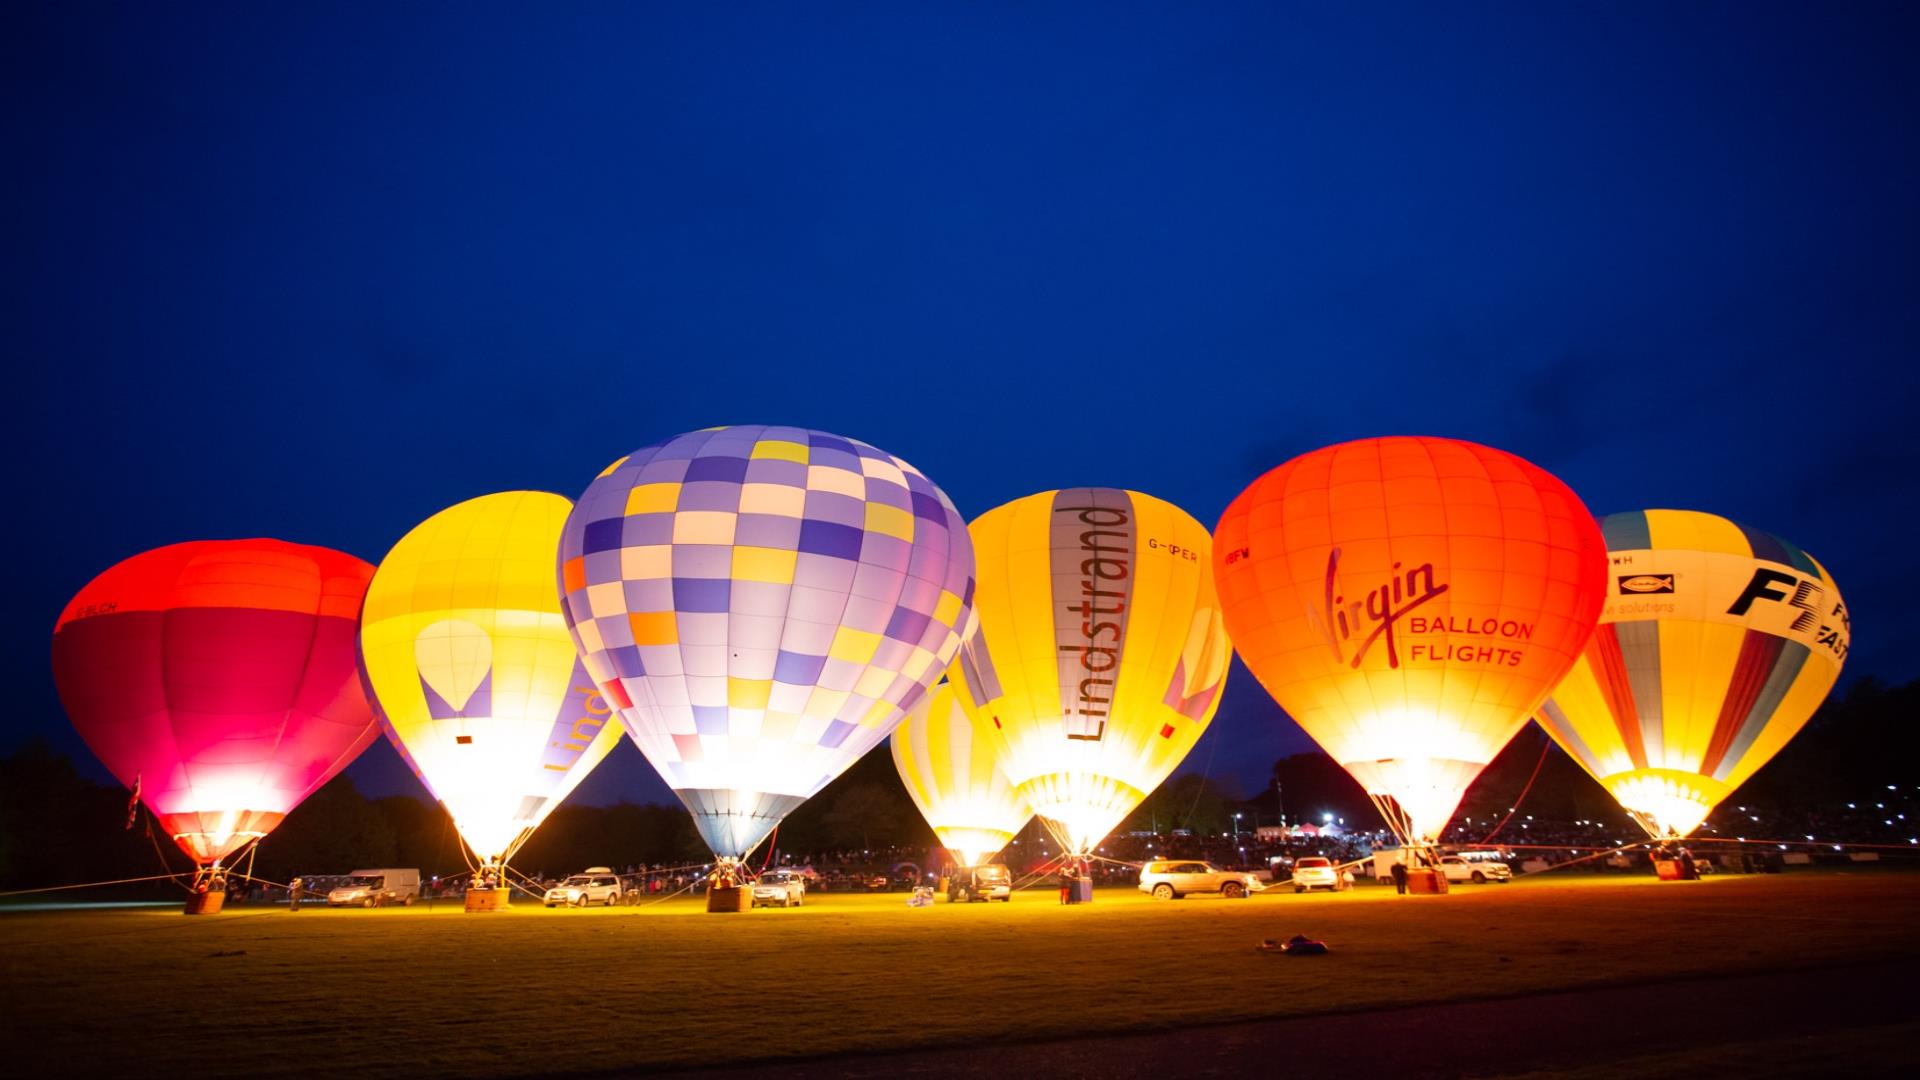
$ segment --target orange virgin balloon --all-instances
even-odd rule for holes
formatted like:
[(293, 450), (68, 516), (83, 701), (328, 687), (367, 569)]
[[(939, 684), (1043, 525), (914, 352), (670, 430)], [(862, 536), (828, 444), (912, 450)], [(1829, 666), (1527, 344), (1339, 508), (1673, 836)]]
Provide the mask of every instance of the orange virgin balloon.
[(1402, 840), (1416, 844), (1436, 839), (1472, 780), (1528, 719), (1577, 659), (1595, 629), (1604, 597), (1605, 547), (1598, 526), (1579, 498), (1559, 479), (1513, 454), (1459, 440), (1389, 436), (1315, 450), (1265, 473), (1231, 503), (1215, 531), (1214, 568), (1227, 630), (1249, 668), (1288, 714), (1363, 785)]

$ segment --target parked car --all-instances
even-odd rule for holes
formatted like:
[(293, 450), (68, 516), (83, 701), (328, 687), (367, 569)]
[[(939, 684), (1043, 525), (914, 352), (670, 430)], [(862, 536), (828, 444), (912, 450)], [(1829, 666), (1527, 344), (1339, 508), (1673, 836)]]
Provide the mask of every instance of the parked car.
[(581, 873), (573, 875), (546, 891), (544, 898), (545, 907), (564, 905), (583, 907), (593, 903), (611, 907), (622, 897), (623, 890), (619, 879), (609, 867), (591, 867)]
[(757, 878), (752, 887), (752, 906), (777, 905), (783, 907), (803, 905), (806, 892), (805, 878), (797, 871), (780, 869), (768, 871)]
[(1324, 888), (1330, 891), (1338, 891), (1340, 884), (1339, 872), (1333, 865), (1330, 859), (1325, 857), (1302, 857), (1294, 864), (1292, 882), (1296, 895), (1317, 888)]
[(1456, 855), (1448, 855), (1440, 858), (1440, 869), (1449, 883), (1471, 882), (1477, 884), (1484, 884), (1489, 882), (1508, 883), (1513, 875), (1507, 863), (1483, 859), (1469, 859)]
[(1161, 860), (1145, 863), (1141, 873), (1139, 888), (1158, 899), (1176, 899), (1195, 892), (1217, 892), (1228, 898), (1243, 898), (1260, 888), (1258, 881), (1250, 872), (1222, 870), (1204, 861), (1176, 860)]
[(1010, 902), (1012, 879), (1011, 871), (1003, 864), (993, 863), (972, 867), (957, 868), (949, 877), (948, 898), (950, 902), (996, 901)]
[(372, 908), (396, 903), (405, 906), (411, 905), (420, 893), (419, 871), (415, 869), (368, 869), (354, 871), (345, 884), (331, 890), (327, 895), (328, 906), (357, 906)]

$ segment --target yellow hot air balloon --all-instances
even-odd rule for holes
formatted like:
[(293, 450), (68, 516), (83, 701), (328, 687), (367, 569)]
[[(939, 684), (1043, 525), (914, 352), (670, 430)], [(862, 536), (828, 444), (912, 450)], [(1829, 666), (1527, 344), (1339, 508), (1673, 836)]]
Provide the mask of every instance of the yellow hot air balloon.
[(1727, 796), (1774, 755), (1807, 721), (1836, 681), (1849, 648), (1850, 620), (1839, 590), (1819, 562), (1784, 540), (1705, 512), (1649, 510), (1610, 515), (1600, 521), (1612, 568), (1600, 627), (1588, 647), (1542, 709), (1540, 719), (1547, 731), (1655, 837), (1686, 836)]
[(1035, 494), (989, 511), (970, 526), (978, 568), (979, 632), (964, 645), (949, 673), (962, 705), (999, 744), (999, 760), (1010, 781), (1069, 854), (1085, 854), (1167, 777), (1199, 740), (1217, 707), (1231, 656), (1210, 571), (1211, 538), (1202, 525), (1176, 506), (1140, 493), (1106, 488), (1077, 488)]
[(963, 866), (973, 866), (1003, 849), (1033, 814), (997, 764), (992, 733), (979, 731), (974, 720), (961, 708), (951, 685), (943, 683), (917, 705), (891, 736), (891, 748), (898, 772), (909, 794), (941, 842)]
[(570, 500), (547, 493), (520, 491), (481, 496), (441, 511), (414, 528), (393, 547), (372, 577), (361, 620), (361, 648), (366, 675), (383, 711), (387, 735), (434, 796), (443, 804), (473, 855), (496, 880), (506, 860), (618, 741), (621, 727), (581, 664), (564, 618), (553, 567)]

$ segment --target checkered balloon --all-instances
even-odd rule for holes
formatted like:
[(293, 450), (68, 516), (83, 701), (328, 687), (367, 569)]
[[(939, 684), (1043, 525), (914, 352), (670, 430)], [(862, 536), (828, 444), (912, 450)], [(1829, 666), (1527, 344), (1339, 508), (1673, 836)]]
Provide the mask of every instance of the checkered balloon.
[(636, 744), (687, 806), (714, 854), (738, 859), (758, 844), (778, 821), (884, 739), (938, 679), (973, 625), (974, 556), (965, 523), (941, 490), (905, 461), (855, 440), (799, 428), (739, 426), (689, 433), (634, 452), (608, 466), (580, 497), (564, 528), (558, 560), (563, 610), (589, 674), (621, 714)]

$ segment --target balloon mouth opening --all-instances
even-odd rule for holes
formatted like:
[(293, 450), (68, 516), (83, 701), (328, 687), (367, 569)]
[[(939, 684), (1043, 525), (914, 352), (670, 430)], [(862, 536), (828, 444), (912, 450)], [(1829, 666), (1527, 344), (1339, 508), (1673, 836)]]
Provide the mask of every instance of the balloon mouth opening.
[(282, 812), (239, 809), (220, 811), (193, 811), (167, 814), (156, 812), (155, 816), (176, 845), (199, 864), (211, 864), (267, 835), (285, 818)]
[(1688, 836), (1700, 826), (1718, 800), (1711, 798), (1696, 785), (1677, 775), (1642, 773), (1609, 779), (1607, 787), (1628, 814), (1654, 839), (1667, 839)]
[(1034, 777), (1018, 785), (1017, 792), (1040, 820), (1043, 827), (1063, 854), (1082, 856), (1089, 854), (1144, 800), (1146, 793), (1116, 778), (1085, 771), (1060, 771)]
[(1359, 781), (1390, 830), (1405, 846), (1424, 847), (1437, 842), (1467, 789), (1487, 763), (1453, 758), (1404, 756), (1400, 758), (1344, 762), (1345, 769)]
[(936, 830), (942, 841), (943, 845), (959, 866), (977, 866), (989, 861), (1000, 853), (1012, 839), (1014, 832), (994, 829), (946, 828)]

